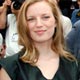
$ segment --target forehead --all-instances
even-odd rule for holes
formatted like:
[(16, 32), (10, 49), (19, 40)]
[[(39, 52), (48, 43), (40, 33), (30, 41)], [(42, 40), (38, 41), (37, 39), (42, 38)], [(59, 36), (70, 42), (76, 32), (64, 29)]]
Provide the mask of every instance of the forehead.
[[(34, 13), (45, 12), (43, 13), (47, 12), (48, 14), (48, 12), (52, 11), (52, 9), (48, 3), (44, 1), (40, 1), (42, 2), (37, 2), (29, 6), (27, 10), (27, 13), (31, 14), (33, 14), (34, 11)], [(30, 12), (31, 12), (32, 13), (30, 13)]]

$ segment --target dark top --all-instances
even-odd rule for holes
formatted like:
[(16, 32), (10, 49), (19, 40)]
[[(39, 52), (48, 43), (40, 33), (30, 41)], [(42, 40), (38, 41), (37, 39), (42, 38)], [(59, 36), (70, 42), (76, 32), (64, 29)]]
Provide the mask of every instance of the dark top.
[[(2, 66), (7, 72), (11, 79), (12, 80), (47, 80), (43, 75), (38, 67), (30, 65), (30, 64), (22, 62), (19, 58), (19, 55), (17, 54), (15, 55), (10, 57), (0, 60), (0, 68)], [(74, 60), (73, 62), (68, 60), (64, 58), (60, 58), (60, 62), (59, 67), (53, 79), (51, 80), (79, 80), (78, 74), (79, 76), (78, 70), (79, 72), (78, 67), (78, 66), (76, 62)], [(53, 64), (55, 65), (54, 62)]]

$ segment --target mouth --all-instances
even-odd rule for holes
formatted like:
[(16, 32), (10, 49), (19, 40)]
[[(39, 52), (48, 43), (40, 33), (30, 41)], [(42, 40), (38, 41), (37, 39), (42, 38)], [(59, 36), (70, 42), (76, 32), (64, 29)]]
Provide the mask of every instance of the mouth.
[(45, 30), (36, 30), (38, 31), (34, 31), (39, 35), (41, 35), (45, 33), (47, 31)]

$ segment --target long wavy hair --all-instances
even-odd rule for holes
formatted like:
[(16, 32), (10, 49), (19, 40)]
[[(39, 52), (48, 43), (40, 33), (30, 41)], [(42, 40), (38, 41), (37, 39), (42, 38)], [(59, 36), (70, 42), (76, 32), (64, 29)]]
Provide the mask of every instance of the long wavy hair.
[(53, 15), (54, 15), (57, 25), (56, 29), (55, 30), (55, 35), (54, 33), (53, 38), (51, 46), (52, 50), (55, 51), (56, 54), (59, 54), (60, 57), (64, 57), (70, 60), (74, 60), (75, 58), (69, 53), (64, 49), (64, 41), (63, 32), (61, 18), (61, 13), (58, 7), (55, 3), (54, 0), (29, 0), (25, 1), (21, 8), (18, 18), (18, 26), (19, 40), (19, 44), (23, 46), (24, 46), (24, 54), (19, 58), (23, 60), (22, 61), (32, 64), (34, 64), (38, 61), (39, 55), (39, 53), (35, 46), (34, 47), (33, 41), (30, 36), (29, 30), (27, 24), (27, 18), (26, 13), (28, 9), (29, 6), (36, 3), (37, 2), (45, 1), (47, 3), (49, 3), (47, 4), (51, 7)]

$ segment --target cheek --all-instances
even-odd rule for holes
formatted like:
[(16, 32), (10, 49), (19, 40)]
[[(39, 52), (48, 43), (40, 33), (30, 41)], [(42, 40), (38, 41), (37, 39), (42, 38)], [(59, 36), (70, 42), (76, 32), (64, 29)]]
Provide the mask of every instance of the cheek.
[(34, 29), (34, 23), (31, 23), (29, 24), (28, 25), (30, 31)]
[(48, 26), (49, 24), (48, 29), (49, 31), (54, 32), (54, 30), (56, 27), (56, 23), (55, 22), (51, 22), (51, 25), (49, 22)]
[(54, 17), (50, 19), (46, 24), (51, 28), (55, 28), (56, 26), (56, 22)]
[(55, 21), (51, 21), (47, 24), (49, 25), (48, 28), (48, 37), (49, 35), (53, 36), (55, 32), (55, 29), (57, 25)]
[(48, 31), (48, 34), (47, 35), (51, 37), (54, 35), (55, 31), (55, 27), (50, 27)]
[(34, 35), (34, 27), (30, 25), (29, 25), (28, 29), (30, 34), (30, 36)]

